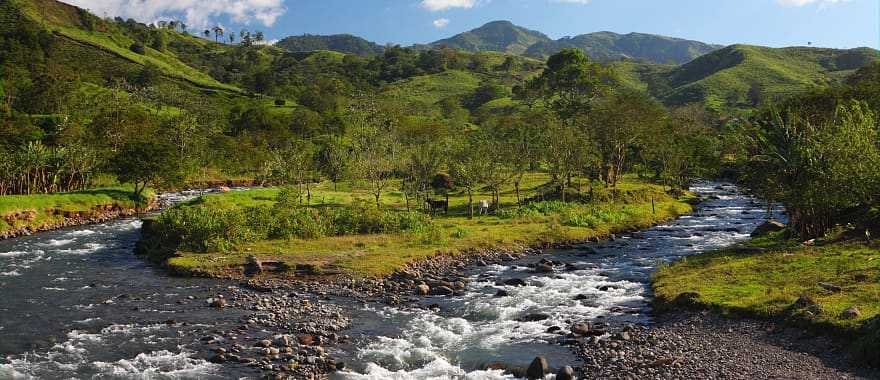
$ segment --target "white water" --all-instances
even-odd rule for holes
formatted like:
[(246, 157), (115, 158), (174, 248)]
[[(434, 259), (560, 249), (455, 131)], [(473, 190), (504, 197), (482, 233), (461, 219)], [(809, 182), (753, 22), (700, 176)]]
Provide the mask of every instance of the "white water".
[[(485, 365), (496, 362), (525, 367), (536, 355), (547, 355), (552, 367), (574, 365), (572, 356), (559, 353), (566, 348), (553, 344), (560, 336), (546, 331), (556, 325), (567, 331), (572, 323), (580, 321), (619, 323), (650, 323), (649, 307), (650, 295), (649, 276), (658, 263), (725, 246), (747, 239), (751, 230), (764, 220), (761, 206), (731, 187), (716, 190), (714, 185), (706, 184), (691, 189), (704, 195), (717, 195), (720, 199), (707, 202), (694, 215), (610, 242), (589, 245), (597, 254), (584, 255), (586, 248), (553, 252), (543, 256), (577, 265), (580, 270), (536, 275), (526, 264), (537, 262), (538, 258), (529, 258), (513, 263), (482, 268), (484, 273), (473, 271), (466, 294), (459, 297), (437, 297), (424, 301), (440, 303), (441, 312), (420, 309), (403, 312), (390, 307), (377, 310), (363, 310), (391, 324), (400, 324), (399, 330), (376, 338), (353, 354), (354, 369), (336, 376), (347, 379), (494, 379), (505, 377), (500, 371), (482, 371)], [(496, 280), (524, 278), (531, 285), (523, 287), (498, 286)], [(549, 314), (550, 318), (535, 322), (518, 322), (518, 317), (537, 312)], [(493, 297), (500, 288), (510, 293), (508, 297)], [(586, 300), (574, 300), (579, 294)]]

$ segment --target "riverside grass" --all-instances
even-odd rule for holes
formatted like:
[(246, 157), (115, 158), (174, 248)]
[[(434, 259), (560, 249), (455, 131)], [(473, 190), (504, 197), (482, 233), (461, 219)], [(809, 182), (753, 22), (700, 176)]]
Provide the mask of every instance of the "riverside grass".
[[(24, 227), (34, 227), (60, 221), (61, 215), (51, 214), (47, 211), (53, 210), (75, 212), (84, 212), (92, 210), (99, 206), (112, 205), (118, 205), (125, 208), (133, 208), (138, 204), (131, 198), (133, 189), (125, 187), (110, 187), (63, 193), (0, 196), (0, 233)], [(33, 212), (33, 220), (15, 220), (11, 225), (5, 217), (6, 215)], [(144, 195), (149, 199), (154, 196), (154, 192), (148, 189)]]
[[(195, 273), (220, 276), (240, 272), (248, 256), (254, 255), (264, 260), (282, 261), (290, 267), (305, 266), (321, 271), (346, 273), (358, 277), (379, 277), (388, 275), (412, 262), (442, 253), (457, 254), (478, 249), (509, 248), (602, 237), (615, 232), (648, 227), (661, 221), (672, 219), (691, 210), (687, 199), (675, 199), (667, 195), (662, 186), (647, 183), (629, 177), (617, 187), (618, 201), (566, 206), (566, 213), (554, 212), (545, 213), (531, 212), (519, 215), (504, 211), (494, 215), (467, 218), (467, 196), (459, 193), (450, 194), (450, 215), (437, 214), (433, 220), (433, 228), (418, 231), (321, 237), (317, 239), (291, 239), (263, 240), (239, 244), (224, 252), (208, 253), (178, 252), (179, 256), (168, 259), (166, 263), (173, 272), (182, 274)], [(279, 189), (268, 188), (206, 196), (184, 207), (242, 207), (274, 204)], [(312, 205), (346, 206), (359, 199), (371, 199), (367, 190), (341, 183), (335, 192), (332, 184), (324, 182), (312, 188)], [(530, 173), (521, 182), (521, 197), (534, 197), (549, 178), (545, 173)], [(406, 210), (404, 195), (396, 190), (382, 194), (383, 209)], [(502, 211), (516, 208), (516, 197), (512, 186), (501, 191)], [(473, 200), (490, 199), (489, 193), (477, 193)], [(571, 215), (581, 215), (577, 223), (571, 221)], [(606, 190), (596, 188), (597, 194)]]
[[(688, 257), (658, 269), (653, 278), (653, 289), (660, 304), (672, 302), (682, 293), (695, 292), (700, 295), (694, 300), (696, 305), (730, 314), (780, 319), (790, 316), (791, 305), (801, 296), (808, 296), (821, 306), (822, 312), (808, 321), (810, 325), (832, 327), (844, 332), (853, 332), (880, 313), (880, 248), (858, 241), (846, 241), (814, 246), (804, 246), (799, 242), (785, 239), (781, 232), (768, 237), (755, 239), (743, 245), (747, 247), (762, 248), (767, 250), (759, 253), (738, 253), (735, 247), (701, 255)], [(857, 307), (862, 315), (852, 319), (843, 318), (841, 313), (851, 307)], [(840, 292), (827, 291), (819, 283), (829, 283), (843, 288)]]

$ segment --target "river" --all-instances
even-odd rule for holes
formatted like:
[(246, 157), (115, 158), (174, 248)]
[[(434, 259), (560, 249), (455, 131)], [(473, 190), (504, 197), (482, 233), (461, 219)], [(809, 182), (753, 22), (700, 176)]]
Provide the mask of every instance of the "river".
[[(546, 251), (544, 255), (470, 270), (468, 289), (463, 296), (426, 298), (424, 304), (437, 304), (439, 309), (397, 308), (355, 302), (345, 306), (352, 314), (351, 344), (336, 349), (333, 353), (343, 359), (349, 368), (333, 377), (357, 379), (415, 378), (503, 378), (501, 371), (483, 370), (487, 364), (498, 362), (524, 366), (537, 355), (547, 356), (552, 365), (578, 365), (577, 360), (567, 347), (558, 344), (561, 335), (546, 332), (553, 326), (566, 328), (574, 321), (650, 324), (650, 274), (659, 263), (740, 242), (767, 216), (759, 204), (733, 187), (707, 183), (696, 186), (692, 190), (712, 199), (703, 203), (693, 215), (684, 216), (673, 222), (605, 242), (589, 244), (566, 250)], [(101, 224), (65, 229), (0, 242), (0, 378), (180, 378), (203, 379), (254, 377), (260, 374), (245, 366), (223, 366), (207, 362), (201, 337), (235, 327), (248, 312), (229, 308), (221, 314), (205, 306), (204, 300), (234, 284), (219, 280), (172, 278), (133, 255), (133, 247), (139, 236), (139, 220), (125, 219)], [(528, 266), (541, 258), (568, 263), (570, 270), (538, 274)], [(530, 285), (518, 287), (496, 285), (499, 279), (522, 278)], [(544, 313), (548, 318), (531, 322), (519, 322), (525, 315)], [(501, 288), (510, 296), (495, 297)]]

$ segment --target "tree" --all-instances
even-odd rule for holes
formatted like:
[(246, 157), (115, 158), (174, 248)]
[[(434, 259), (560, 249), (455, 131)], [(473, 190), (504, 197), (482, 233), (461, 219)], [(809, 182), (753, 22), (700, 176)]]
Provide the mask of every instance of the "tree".
[(344, 179), (351, 161), (352, 149), (350, 142), (345, 137), (329, 135), (318, 141), (317, 148), (316, 163), (321, 173), (333, 182), (334, 188), (336, 192), (337, 183)]
[(355, 178), (365, 180), (370, 186), (371, 192), (375, 198), (377, 207), (381, 206), (380, 199), (382, 192), (389, 187), (393, 179), (393, 172), (397, 165), (395, 158), (399, 150), (399, 143), (395, 140), (394, 131), (394, 121), (379, 109), (373, 99), (367, 98), (354, 105), (348, 112), (349, 134), (352, 145), (351, 171)]
[(535, 128), (533, 124), (536, 120), (540, 123), (542, 115), (540, 112), (531, 112), (521, 116), (504, 117), (498, 120), (491, 133), (501, 143), (500, 152), (503, 160), (509, 166), (517, 200), (517, 206), (521, 205), (520, 184), (524, 176), (532, 167), (537, 165), (540, 158), (542, 132), (540, 128)]
[(631, 153), (631, 149), (637, 147), (648, 133), (659, 128), (666, 116), (663, 106), (652, 99), (647, 95), (637, 91), (618, 89), (609, 96), (595, 102), (591, 119), (583, 131), (594, 144), (601, 165), (600, 169), (603, 179), (608, 186), (615, 187)]
[(147, 186), (164, 187), (180, 184), (186, 177), (177, 152), (172, 145), (159, 142), (129, 142), (116, 154), (112, 162), (111, 169), (121, 183), (130, 183), (134, 186), (133, 199), (143, 199), (142, 195)]
[(271, 177), (274, 182), (287, 185), (294, 184), (300, 189), (305, 184), (307, 200), (307, 204), (310, 204), (311, 195), (310, 190), (310, 184), (314, 177), (315, 161), (315, 146), (310, 142), (303, 140), (292, 140), (287, 142), (283, 148), (276, 149), (272, 152)]
[(880, 165), (880, 150), (876, 118), (865, 103), (852, 100), (839, 103), (831, 114), (823, 114), (811, 102), (808, 96), (787, 104), (787, 110), (767, 109), (745, 128), (741, 137), (746, 143), (748, 158), (745, 164), (746, 179), (762, 198), (780, 200), (786, 204), (791, 227), (803, 238), (813, 238), (823, 235), (848, 209), (862, 205), (868, 205), (877, 200), (880, 178), (877, 169)]
[(219, 42), (220, 37), (224, 36), (224, 30), (223, 28), (219, 26), (215, 26), (212, 30), (214, 34), (215, 38), (215, 42)]
[(211, 34), (211, 30), (206, 29), (203, 32), (203, 36), (204, 34), (205, 38), (209, 38)]
[(564, 49), (550, 57), (547, 62), (547, 67), (541, 75), (528, 81), (518, 92), (521, 97), (536, 97), (540, 99), (548, 106), (555, 111), (563, 122), (570, 122), (589, 113), (595, 100), (609, 94), (617, 78), (612, 69), (600, 65), (589, 60), (580, 49)]
[(490, 159), (486, 152), (486, 146), (487, 142), (484, 135), (472, 132), (455, 146), (448, 165), (451, 177), (456, 186), (464, 189), (468, 195), (468, 216), (471, 220), (474, 216), (473, 195), (474, 190), (484, 183), (487, 174), (491, 169), (492, 164)]
[(552, 114), (546, 114), (541, 122), (545, 126), (542, 135), (542, 149), (545, 161), (550, 171), (551, 179), (560, 193), (560, 198), (564, 203), (566, 200), (566, 194), (572, 178), (585, 164), (588, 149), (587, 138), (579, 129), (561, 122)]

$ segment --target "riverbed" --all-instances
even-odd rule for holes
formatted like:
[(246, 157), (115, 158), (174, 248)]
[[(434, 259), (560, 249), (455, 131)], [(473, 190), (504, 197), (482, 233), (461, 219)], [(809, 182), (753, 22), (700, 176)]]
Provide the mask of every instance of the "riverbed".
[[(581, 359), (564, 342), (564, 334), (574, 321), (588, 321), (598, 325), (618, 326), (624, 324), (651, 325), (649, 274), (663, 262), (740, 242), (767, 217), (761, 205), (732, 186), (705, 182), (692, 189), (708, 199), (693, 213), (670, 223), (603, 242), (579, 245), (567, 250), (544, 250), (544, 254), (467, 270), (468, 288), (458, 296), (425, 297), (412, 306), (394, 307), (375, 302), (361, 302), (338, 297), (325, 301), (349, 314), (352, 326), (342, 333), (352, 338), (330, 351), (348, 365), (333, 377), (357, 379), (418, 378), (504, 378), (504, 370), (487, 369), (490, 365), (527, 366), (536, 355), (546, 356), (552, 366), (582, 366)], [(235, 378), (260, 376), (260, 367), (210, 363), (204, 337), (238, 329), (253, 315), (252, 304), (218, 310), (207, 306), (205, 300), (220, 294), (243, 294), (237, 283), (223, 280), (173, 278), (135, 256), (132, 249), (139, 236), (140, 222), (133, 218), (67, 229), (0, 242), (0, 289), (5, 299), (0, 305), (0, 378)], [(536, 273), (534, 264), (543, 258), (555, 264), (552, 272)], [(502, 285), (508, 279), (521, 279), (525, 286)]]

